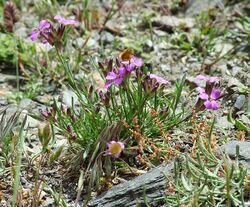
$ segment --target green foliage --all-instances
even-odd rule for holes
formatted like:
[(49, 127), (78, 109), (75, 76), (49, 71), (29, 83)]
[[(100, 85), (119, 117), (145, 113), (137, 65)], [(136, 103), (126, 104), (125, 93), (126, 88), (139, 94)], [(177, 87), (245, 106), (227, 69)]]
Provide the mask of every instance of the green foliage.
[(16, 63), (17, 55), (17, 49), (18, 51), (18, 55), (20, 55), (21, 60), (23, 64), (27, 65), (31, 65), (32, 62), (30, 58), (31, 57), (34, 55), (35, 51), (35, 45), (28, 43), (24, 41), (19, 40), (13, 37), (13, 35), (9, 34), (0, 33), (0, 62), (15, 64)]
[(20, 116), (20, 112), (16, 112), (14, 113), (10, 116), (7, 115), (7, 112), (8, 108), (2, 108), (4, 109), (0, 109), (0, 173), (4, 172), (6, 166), (10, 164), (11, 160), (11, 156), (13, 156), (12, 152), (13, 148), (14, 145), (15, 147), (15, 139), (16, 137), (13, 133), (14, 129), (17, 125), (19, 116)]
[(247, 176), (249, 172), (249, 168), (239, 163), (237, 158), (235, 164), (227, 157), (217, 158), (212, 150), (205, 147), (203, 140), (199, 139), (198, 142), (198, 149), (194, 158), (189, 155), (182, 156), (182, 162), (175, 163), (175, 175), (173, 185), (175, 192), (166, 196), (166, 203), (170, 206), (176, 207), (183, 205), (192, 207), (195, 206), (209, 207), (214, 206), (247, 206), (250, 204), (245, 200), (247, 195), (248, 190), (246, 184), (247, 180)]

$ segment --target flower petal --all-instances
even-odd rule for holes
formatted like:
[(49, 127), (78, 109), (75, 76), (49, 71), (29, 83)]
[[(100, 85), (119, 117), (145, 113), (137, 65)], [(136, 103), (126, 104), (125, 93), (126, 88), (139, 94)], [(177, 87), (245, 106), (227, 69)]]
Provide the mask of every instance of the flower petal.
[(77, 26), (78, 24), (78, 22), (72, 19), (66, 19), (63, 17), (59, 15), (57, 15), (53, 18), (58, 21), (58, 23), (65, 25), (72, 25)]
[(205, 89), (201, 87), (198, 87), (196, 88), (197, 92), (201, 93), (205, 93)]
[(59, 15), (55, 15), (57, 16), (54, 16), (54, 19), (58, 21), (60, 23), (65, 19), (61, 16)]
[(221, 91), (217, 88), (213, 88), (210, 96), (212, 98), (210, 99), (216, 100), (220, 97), (221, 93)]
[(110, 73), (109, 71), (106, 77), (107, 80), (115, 80), (117, 78), (117, 74), (115, 72), (111, 71)]
[(161, 77), (154, 74), (150, 74), (149, 76), (151, 79), (155, 79), (157, 82), (158, 83), (161, 85), (165, 85), (170, 84), (170, 82)]
[(132, 62), (136, 67), (141, 67), (143, 65), (143, 61), (141, 59), (134, 56), (133, 55)]
[(118, 70), (118, 72), (121, 78), (122, 77), (126, 74), (127, 71), (125, 67), (120, 67)]
[(211, 101), (208, 100), (204, 102), (204, 105), (206, 109), (212, 109), (212, 105)]
[(104, 86), (106, 89), (107, 89), (113, 85), (114, 83), (112, 80), (107, 82), (106, 82)]
[(195, 79), (207, 81), (207, 77), (206, 77), (202, 75), (199, 75), (195, 77), (197, 78)]
[(123, 77), (119, 78), (117, 78), (117, 79), (113, 81), (116, 85), (120, 85), (123, 81)]
[(130, 64), (126, 66), (126, 70), (129, 72), (133, 71), (135, 67), (135, 65), (131, 64)]
[(124, 149), (125, 147), (124, 143), (122, 142), (118, 142), (120, 141), (116, 142), (121, 146), (121, 149)]
[(32, 30), (30, 38), (32, 41), (36, 41), (40, 34), (40, 31), (37, 29), (33, 29), (35, 30)]
[(217, 101), (213, 100), (211, 102), (211, 109), (214, 110), (215, 110), (219, 109), (219, 105)]
[(199, 94), (199, 98), (203, 100), (208, 100), (209, 97), (207, 93), (203, 92)]
[(46, 29), (49, 29), (51, 25), (50, 24), (47, 20), (41, 20), (39, 24), (39, 29), (42, 31)]

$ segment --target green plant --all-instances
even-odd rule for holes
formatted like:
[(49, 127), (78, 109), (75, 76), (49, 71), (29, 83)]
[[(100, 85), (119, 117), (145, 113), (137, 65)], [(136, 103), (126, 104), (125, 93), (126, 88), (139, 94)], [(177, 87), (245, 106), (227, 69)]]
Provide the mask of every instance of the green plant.
[[(249, 191), (248, 182), (249, 168), (239, 162), (237, 157), (235, 163), (226, 156), (216, 156), (209, 146), (207, 147), (202, 138), (198, 138), (197, 143), (197, 149), (195, 155), (192, 156), (188, 155), (183, 155), (178, 163), (177, 161), (174, 168), (174, 180), (171, 184), (172, 193), (168, 192), (166, 198), (166, 203), (171, 206), (179, 206), (183, 205), (188, 206), (210, 206), (248, 206), (249, 202), (246, 196)], [(240, 149), (236, 149), (237, 153)]]
[(4, 173), (6, 169), (6, 166), (10, 166), (12, 164), (13, 160), (12, 150), (15, 145), (16, 136), (13, 134), (14, 130), (18, 123), (19, 115), (20, 117), (21, 112), (15, 112), (9, 116), (7, 113), (8, 107), (5, 108), (1, 109), (0, 110), (0, 150), (1, 148), (0, 155), (0, 174)]
[(35, 47), (34, 45), (24, 41), (18, 40), (15, 39), (12, 34), (8, 34), (0, 33), (0, 62), (5, 63), (10, 63), (14, 65), (16, 64), (16, 47), (18, 50), (18, 54), (21, 56), (19, 57), (21, 62), (26, 65), (30, 65), (33, 63), (30, 61), (30, 57), (35, 53)]

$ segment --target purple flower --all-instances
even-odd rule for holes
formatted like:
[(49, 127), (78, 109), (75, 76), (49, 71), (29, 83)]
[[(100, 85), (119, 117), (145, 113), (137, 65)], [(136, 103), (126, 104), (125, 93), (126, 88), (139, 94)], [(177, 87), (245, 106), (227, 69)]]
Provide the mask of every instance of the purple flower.
[(124, 78), (125, 75), (127, 71), (126, 70), (124, 67), (122, 67), (118, 69), (118, 73), (113, 72), (115, 71), (108, 72), (108, 73), (106, 77), (107, 82), (105, 84), (105, 88), (107, 88), (108, 89), (111, 85), (116, 84), (114, 85), (119, 85), (123, 82)]
[(136, 68), (140, 68), (143, 64), (143, 61), (141, 59), (134, 56), (133, 56), (128, 60), (121, 60), (120, 62), (125, 68), (126, 66), (126, 70), (129, 72), (130, 72)]
[(39, 24), (39, 27), (32, 30), (31, 35), (30, 37), (32, 41), (36, 41), (41, 35), (42, 38), (42, 43), (44, 43), (44, 44), (48, 42), (46, 38), (50, 32), (51, 24), (46, 20), (41, 20)]
[(161, 77), (154, 74), (150, 74), (149, 77), (152, 79), (156, 80), (156, 82), (160, 85), (166, 85), (170, 84), (170, 82)]
[(123, 143), (119, 141), (118, 142), (114, 141), (111, 141), (105, 145), (107, 145), (107, 150), (105, 151), (105, 155), (112, 155), (117, 158), (119, 157), (121, 153), (124, 149), (125, 147), (124, 143)]
[(196, 78), (196, 79), (205, 81), (211, 83), (219, 82), (220, 78), (218, 77), (212, 76), (214, 77), (207, 77), (202, 75), (198, 75)]
[(219, 107), (219, 105), (217, 101), (220, 97), (221, 96), (221, 92), (219, 88), (217, 88), (213, 87), (211, 93), (209, 94), (206, 92), (204, 88), (202, 88), (198, 87), (197, 90), (199, 93), (199, 98), (205, 101), (204, 104), (205, 108), (208, 109), (217, 110)]
[(57, 15), (53, 18), (56, 20), (57, 20), (57, 22), (66, 26), (66, 25), (70, 25), (77, 26), (78, 24), (78, 22), (72, 19), (65, 19), (64, 17)]

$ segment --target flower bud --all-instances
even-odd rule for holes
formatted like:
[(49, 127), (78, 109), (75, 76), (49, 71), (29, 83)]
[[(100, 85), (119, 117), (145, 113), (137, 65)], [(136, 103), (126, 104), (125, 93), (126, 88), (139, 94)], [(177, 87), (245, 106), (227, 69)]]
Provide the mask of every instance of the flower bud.
[(49, 122), (47, 122), (42, 124), (41, 124), (38, 129), (38, 136), (40, 141), (43, 146), (43, 148), (47, 148), (48, 145), (52, 137), (52, 131), (51, 126)]

